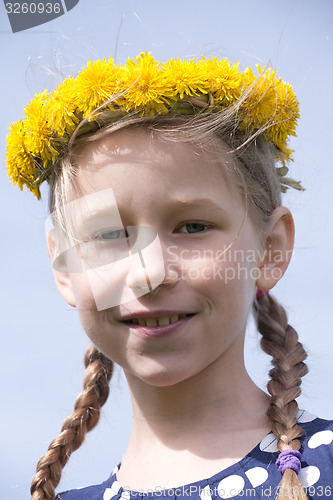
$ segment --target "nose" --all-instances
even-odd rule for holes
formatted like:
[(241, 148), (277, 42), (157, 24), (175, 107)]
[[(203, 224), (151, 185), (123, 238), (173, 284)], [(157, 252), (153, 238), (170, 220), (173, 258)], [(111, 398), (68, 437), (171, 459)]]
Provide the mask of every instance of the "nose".
[[(132, 249), (132, 255), (133, 259), (127, 275), (127, 286), (132, 289), (134, 293), (142, 295), (153, 291), (162, 284), (176, 282), (179, 274), (174, 264), (171, 267), (166, 260), (167, 253), (165, 245), (160, 239), (156, 231), (153, 232), (148, 240), (146, 233), (142, 238), (138, 238), (135, 245)], [(137, 253), (133, 252), (137, 249)]]
[(140, 258), (140, 261), (133, 262), (130, 267), (127, 274), (126, 281), (127, 286), (138, 296), (143, 294), (148, 293), (153, 290), (152, 289), (147, 273), (146, 268), (142, 266), (142, 262)]

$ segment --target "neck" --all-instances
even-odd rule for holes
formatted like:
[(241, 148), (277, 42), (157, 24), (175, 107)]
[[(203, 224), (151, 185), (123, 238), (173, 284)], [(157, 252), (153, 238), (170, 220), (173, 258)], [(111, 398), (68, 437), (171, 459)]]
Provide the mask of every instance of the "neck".
[[(238, 352), (233, 356), (229, 356), (227, 361), (219, 359), (193, 377), (171, 386), (157, 387), (146, 383), (126, 372), (126, 376), (130, 390), (133, 408), (133, 423), (132, 432), (126, 456), (144, 456), (148, 449), (150, 455), (155, 454), (161, 459), (161, 454), (174, 450), (190, 450), (201, 455), (200, 448), (206, 443), (216, 441), (216, 436), (236, 435), (251, 432), (260, 439), (270, 430), (266, 414), (268, 406), (268, 396), (259, 389), (250, 378), (244, 366), (243, 353)], [(212, 457), (221, 452), (221, 444), (219, 439), (211, 448)], [(248, 452), (252, 446), (249, 442)], [(253, 446), (257, 443), (255, 438)]]

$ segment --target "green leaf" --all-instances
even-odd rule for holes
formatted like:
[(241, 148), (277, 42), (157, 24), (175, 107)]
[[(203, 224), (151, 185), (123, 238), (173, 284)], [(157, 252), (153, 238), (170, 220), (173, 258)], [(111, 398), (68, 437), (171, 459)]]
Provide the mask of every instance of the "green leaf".
[(300, 191), (305, 191), (305, 188), (302, 187), (301, 182), (302, 181), (295, 181), (295, 180), (288, 177), (284, 177), (280, 179), (281, 185), (281, 189), (283, 185), (284, 186), (287, 188), (290, 187)]

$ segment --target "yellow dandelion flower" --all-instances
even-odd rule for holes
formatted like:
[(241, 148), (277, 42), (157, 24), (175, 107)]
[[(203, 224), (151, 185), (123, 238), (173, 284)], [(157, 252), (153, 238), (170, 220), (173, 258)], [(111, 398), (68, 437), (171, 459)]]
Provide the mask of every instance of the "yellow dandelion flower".
[(37, 177), (38, 175), (34, 161), (32, 157), (28, 152), (25, 145), (25, 134), (23, 120), (19, 120), (18, 122), (11, 124), (9, 128), (10, 132), (7, 136), (7, 144), (6, 159), (7, 171), (9, 179), (22, 190), (25, 183), (33, 193), (39, 198), (39, 190), (35, 188), (31, 188), (31, 185)]
[(167, 61), (167, 62), (163, 67), (164, 72), (167, 77), (173, 84), (176, 93), (182, 100), (185, 95), (192, 96), (200, 94), (200, 93), (205, 94), (209, 91), (209, 85), (200, 65), (193, 60), (184, 60), (178, 59), (177, 61), (173, 59)]
[(46, 91), (44, 91), (34, 97), (25, 108), (24, 131), (25, 131), (24, 140), (26, 148), (30, 153), (33, 156), (42, 160), (44, 166), (58, 154), (52, 145), (52, 141), (54, 133), (49, 124), (46, 113), (47, 109), (46, 105), (48, 98)]
[(248, 67), (244, 73), (244, 85), (245, 99), (241, 107), (241, 115), (243, 119), (241, 126), (242, 129), (246, 129), (249, 133), (267, 126), (272, 122), (276, 107), (276, 92), (274, 78), (275, 80), (275, 71), (263, 68), (262, 70), (258, 64), (258, 75), (254, 74)]
[(212, 59), (203, 58), (200, 64), (208, 84), (208, 92), (212, 93), (215, 102), (221, 102), (222, 104), (229, 105), (240, 97), (243, 77), (242, 73), (240, 73), (238, 68), (239, 63), (232, 65), (226, 60), (219, 61), (216, 57)]
[(76, 92), (76, 80), (68, 75), (62, 84), (57, 86), (55, 90), (50, 95), (50, 97), (46, 104), (47, 108), (47, 115), (50, 125), (55, 132), (56, 130), (59, 136), (60, 136), (66, 133), (70, 135), (75, 129), (79, 121), (75, 114), (76, 104), (75, 106)]
[[(275, 81), (276, 97), (276, 103), (275, 112), (272, 121), (272, 126), (267, 130), (265, 135), (267, 139), (272, 141), (275, 145), (286, 143), (288, 136), (295, 136), (296, 132), (297, 120), (300, 116), (299, 109), (299, 104), (290, 84), (287, 84), (280, 79)], [(286, 148), (279, 147), (281, 150)]]
[(168, 77), (161, 69), (160, 65), (149, 53), (145, 52), (134, 59), (129, 59), (123, 68), (122, 75), (122, 82), (123, 86), (126, 90), (124, 104), (126, 110), (130, 111), (131, 109), (144, 111), (145, 114), (152, 114), (156, 113), (161, 114), (165, 113), (169, 110), (166, 105), (169, 99), (175, 95)]
[(119, 68), (114, 63), (114, 61), (111, 57), (107, 60), (98, 60), (94, 62), (89, 60), (87, 68), (83, 68), (76, 78), (76, 96), (75, 103), (79, 111), (83, 113), (83, 117), (87, 116), (92, 112), (119, 92)]
[(294, 150), (290, 149), (287, 142), (282, 142), (284, 143), (275, 143), (276, 147), (277, 147), (276, 160), (281, 162), (282, 166), (279, 170), (282, 171), (284, 167), (286, 170), (284, 174), (285, 176), (288, 172), (288, 169), (285, 164), (292, 160), (292, 155), (293, 157)]

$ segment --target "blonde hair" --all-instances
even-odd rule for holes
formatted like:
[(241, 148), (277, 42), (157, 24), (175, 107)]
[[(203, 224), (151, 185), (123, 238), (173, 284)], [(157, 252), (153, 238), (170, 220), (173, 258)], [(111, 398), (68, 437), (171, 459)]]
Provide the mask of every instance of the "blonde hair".
[[(60, 221), (62, 217), (61, 206), (69, 200), (72, 190), (76, 188), (76, 159), (82, 147), (89, 141), (94, 141), (123, 128), (138, 128), (156, 134), (165, 141), (190, 143), (213, 152), (217, 137), (224, 141), (238, 161), (229, 163), (247, 199), (249, 212), (258, 228), (264, 233), (270, 221), (270, 217), (274, 209), (281, 204), (280, 184), (275, 164), (278, 153), (275, 147), (266, 141), (260, 132), (249, 138), (237, 129), (237, 104), (224, 110), (210, 114), (205, 113), (188, 117), (171, 115), (152, 117), (129, 116), (112, 123), (91, 122), (92, 131), (80, 136), (76, 135), (70, 143), (68, 150), (57, 163), (49, 180), (50, 188), (49, 208)], [(301, 378), (308, 372), (305, 363), (306, 353), (298, 339), (297, 333), (288, 323), (285, 309), (269, 294), (254, 301), (254, 309), (258, 330), (262, 334), (261, 346), (272, 358), (273, 366), (267, 388), (271, 396), (268, 412), (272, 431), (276, 434), (279, 452), (288, 449), (299, 450), (303, 431), (297, 422), (298, 407), (296, 399), (300, 394)], [(54, 500), (55, 489), (60, 480), (61, 472), (71, 453), (81, 445), (85, 434), (97, 424), (100, 410), (108, 395), (107, 385), (112, 375), (112, 362), (91, 345), (86, 354), (86, 373), (83, 393), (78, 397), (73, 414), (65, 421), (61, 433), (51, 444), (48, 451), (38, 462), (36, 475), (33, 480), (31, 490), (33, 500)], [(294, 470), (287, 469), (283, 475), (279, 490), (279, 499), (287, 498), (294, 500), (305, 498), (302, 486)], [(85, 120), (84, 125), (89, 127), (89, 123)], [(290, 492), (296, 493), (290, 497)]]

